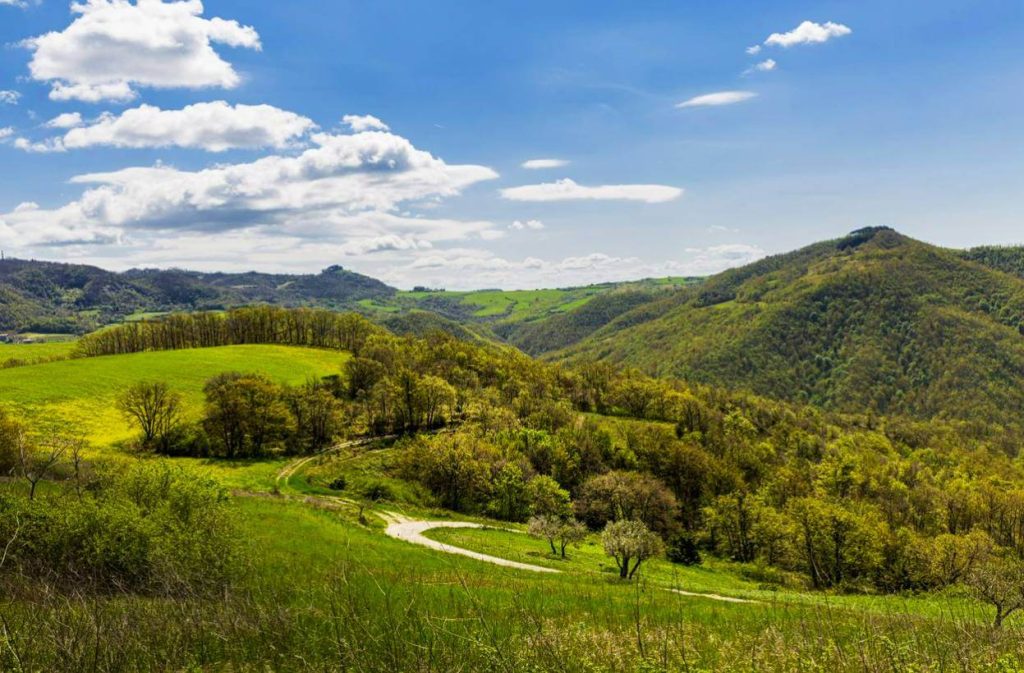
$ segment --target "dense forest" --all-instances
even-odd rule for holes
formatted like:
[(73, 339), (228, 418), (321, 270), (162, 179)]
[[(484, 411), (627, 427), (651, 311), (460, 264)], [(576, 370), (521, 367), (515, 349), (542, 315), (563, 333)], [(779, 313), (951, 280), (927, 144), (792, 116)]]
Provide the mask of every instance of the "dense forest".
[(578, 344), (556, 354), (572, 361), (605, 360), (660, 376), (673, 376), (842, 411), (970, 420), (979, 423), (1020, 425), (1024, 404), (1024, 280), (963, 257), (963, 253), (937, 248), (882, 228), (866, 230), (719, 274), (703, 284), (645, 304), (623, 314)]

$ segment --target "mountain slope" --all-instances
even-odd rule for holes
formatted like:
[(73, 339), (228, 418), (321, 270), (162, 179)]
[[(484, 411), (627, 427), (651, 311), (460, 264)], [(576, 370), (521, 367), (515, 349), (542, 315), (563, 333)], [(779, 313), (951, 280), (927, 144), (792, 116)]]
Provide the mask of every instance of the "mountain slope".
[(397, 291), (379, 281), (335, 266), (314, 275), (279, 275), (250, 272), (241, 274), (205, 273), (177, 270), (133, 270), (117, 273), (85, 265), (7, 259), (0, 261), (0, 331), (84, 332), (139, 312), (157, 312), (200, 309), (218, 309), (254, 303), (269, 303), (287, 306), (315, 306), (329, 308), (349, 308), (360, 300), (390, 298)]
[(763, 395), (814, 403), (830, 409), (1018, 423), (1024, 418), (1024, 280), (963, 258), (963, 253), (923, 244), (885, 228), (872, 228), (720, 274), (691, 291), (632, 310), (560, 355), (575, 360), (598, 358), (636, 367), (653, 374), (680, 376), (691, 380), (748, 389)]

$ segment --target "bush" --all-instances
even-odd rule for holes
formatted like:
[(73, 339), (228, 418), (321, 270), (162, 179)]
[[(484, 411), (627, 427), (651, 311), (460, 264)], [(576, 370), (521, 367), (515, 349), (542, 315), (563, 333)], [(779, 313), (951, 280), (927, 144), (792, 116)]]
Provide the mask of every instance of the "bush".
[(205, 595), (217, 592), (227, 584), (234, 573), (237, 556), (226, 494), (213, 482), (182, 470), (158, 464), (147, 464), (105, 476), (79, 499), (70, 492), (33, 500), (0, 496), (0, 540), (10, 541), (3, 571), (19, 572), (70, 590), (126, 591), (164, 595)]
[(334, 479), (328, 486), (329, 489), (336, 491), (344, 491), (347, 486), (347, 481), (345, 476), (341, 475)]
[(369, 501), (376, 502), (394, 499), (394, 494), (392, 488), (385, 482), (375, 480), (367, 483), (360, 488), (360, 494)]
[(669, 541), (667, 551), (667, 557), (670, 562), (686, 566), (694, 566), (702, 564), (702, 559), (696, 543), (690, 534), (682, 533), (676, 535)]

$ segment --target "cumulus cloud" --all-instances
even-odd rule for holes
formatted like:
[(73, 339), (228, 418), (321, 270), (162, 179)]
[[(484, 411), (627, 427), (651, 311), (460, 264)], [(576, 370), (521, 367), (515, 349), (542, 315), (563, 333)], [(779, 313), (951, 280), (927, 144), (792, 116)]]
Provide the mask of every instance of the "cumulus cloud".
[(389, 126), (378, 118), (372, 115), (345, 115), (341, 121), (350, 127), (354, 132), (375, 131), (390, 131)]
[(823, 24), (810, 21), (803, 21), (798, 27), (786, 33), (773, 33), (764, 41), (765, 45), (787, 48), (795, 45), (823, 43), (831, 39), (848, 35), (852, 33), (851, 29), (845, 25), (829, 21)]
[(722, 91), (696, 96), (677, 104), (676, 107), (681, 109), (699, 107), (731, 105), (749, 100), (757, 96), (756, 93), (748, 91)]
[(63, 146), (69, 149), (108, 146), (127, 148), (148, 148), (171, 147), (194, 148), (214, 152), (222, 152), (230, 149), (287, 148), (294, 140), (315, 128), (314, 121), (300, 115), (268, 105), (231, 105), (224, 101), (191, 104), (179, 110), (163, 110), (157, 106), (145, 105), (124, 111), (119, 115), (105, 114), (94, 123), (70, 130), (62, 139)]
[(255, 29), (232, 20), (202, 17), (204, 9), (201, 0), (184, 0), (166, 3), (154, 0), (86, 0), (71, 4), (71, 11), (78, 15), (64, 30), (47, 33), (22, 42), (32, 53), (29, 70), (33, 80), (52, 83), (51, 97), (55, 100), (78, 100), (88, 102), (131, 100), (136, 94), (134, 87), (177, 88), (236, 87), (240, 82), (239, 74), (213, 48), (214, 44), (259, 50), (262, 44)]
[(63, 113), (52, 119), (43, 125), (49, 128), (64, 129), (71, 129), (81, 126), (83, 122), (81, 114), (76, 111), (71, 113)]
[(49, 139), (37, 142), (32, 141), (23, 137), (19, 137), (14, 142), (14, 147), (20, 150), (30, 153), (49, 153), (64, 152), (65, 148), (59, 139)]
[(11, 127), (0, 127), (0, 142), (10, 138), (14, 133), (14, 129)]
[(745, 50), (748, 55), (755, 55), (759, 54), (762, 48), (761, 45), (754, 45), (749, 47)]
[(753, 71), (767, 72), (775, 70), (777, 66), (777, 62), (773, 59), (769, 58), (753, 66)]
[(545, 228), (544, 222), (534, 219), (524, 221), (516, 220), (510, 225), (510, 229), (519, 231), (524, 230), (541, 230)]
[(19, 92), (12, 90), (0, 90), (0, 104), (11, 105), (17, 105), (21, 97)]
[(675, 187), (661, 185), (639, 184), (591, 186), (581, 185), (567, 178), (555, 182), (501, 189), (501, 196), (508, 200), (542, 202), (580, 200), (623, 200), (640, 201), (648, 203), (659, 203), (675, 200), (684, 194), (683, 190)]
[(530, 170), (534, 170), (549, 169), (563, 167), (569, 164), (567, 160), (552, 158), (543, 158), (539, 159), (533, 159), (525, 161), (521, 165), (522, 168)]
[(193, 172), (161, 165), (77, 176), (71, 182), (88, 186), (80, 198), (61, 207), (22, 213), (0, 214), (0, 242), (8, 247), (95, 243), (153, 232), (197, 231), (210, 233), (261, 228), (264, 233), (295, 236), (304, 240), (340, 241), (393, 234), (429, 241), (460, 239), (493, 227), (491, 223), (395, 216), (398, 205), (431, 202), (456, 195), (471, 185), (498, 177), (490, 168), (474, 165), (450, 165), (413, 145), (404, 138), (389, 133), (369, 132), (352, 135), (313, 134), (311, 140), (314, 146), (295, 156), (271, 155), (249, 163), (221, 165)]

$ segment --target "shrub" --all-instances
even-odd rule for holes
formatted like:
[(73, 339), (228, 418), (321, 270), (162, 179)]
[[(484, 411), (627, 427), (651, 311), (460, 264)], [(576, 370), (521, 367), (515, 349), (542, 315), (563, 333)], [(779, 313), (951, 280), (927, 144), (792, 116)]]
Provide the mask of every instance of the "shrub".
[(667, 546), (667, 557), (670, 562), (677, 564), (688, 566), (694, 566), (702, 564), (702, 559), (697, 545), (692, 536), (686, 533), (681, 533), (672, 537)]

